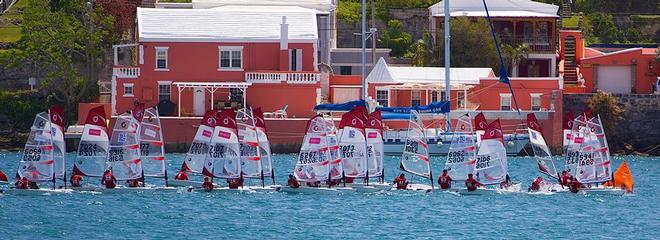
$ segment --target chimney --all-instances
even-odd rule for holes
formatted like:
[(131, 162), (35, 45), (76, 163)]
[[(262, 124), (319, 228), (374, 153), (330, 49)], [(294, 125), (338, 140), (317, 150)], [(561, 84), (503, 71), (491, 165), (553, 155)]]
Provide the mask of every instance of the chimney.
[(280, 32), (280, 50), (287, 50), (288, 48), (288, 25), (286, 22), (286, 16), (282, 16), (282, 20)]

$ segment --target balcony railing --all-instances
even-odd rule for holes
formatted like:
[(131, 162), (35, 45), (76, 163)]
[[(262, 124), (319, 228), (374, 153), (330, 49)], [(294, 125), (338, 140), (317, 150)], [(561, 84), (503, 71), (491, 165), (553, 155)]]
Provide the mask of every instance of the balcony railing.
[(113, 70), (113, 75), (117, 77), (118, 78), (138, 78), (140, 74), (140, 68), (138, 67), (122, 66), (118, 66), (120, 67), (114, 67)]
[(556, 50), (555, 45), (552, 41), (551, 36), (524, 36), (508, 37), (500, 35), (500, 39), (505, 43), (515, 47), (519, 45), (525, 44), (530, 47), (530, 51), (536, 51), (553, 52)]
[(255, 83), (280, 83), (285, 82), (289, 84), (315, 84), (319, 82), (320, 78), (320, 74), (317, 72), (245, 72), (245, 78), (246, 82)]

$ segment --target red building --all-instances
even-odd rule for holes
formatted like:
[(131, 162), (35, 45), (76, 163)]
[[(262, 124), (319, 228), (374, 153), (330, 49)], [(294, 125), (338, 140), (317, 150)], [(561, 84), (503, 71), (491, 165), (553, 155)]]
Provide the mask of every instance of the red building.
[[(488, 8), (496, 33), (501, 41), (514, 47), (524, 44), (529, 47), (529, 51), (525, 58), (512, 68), (511, 77), (557, 77), (557, 48), (556, 44), (558, 11), (559, 7), (555, 5), (525, 0), (515, 0), (513, 1), (488, 1)], [(450, 17), (486, 18), (486, 14), (482, 0), (461, 0), (459, 1), (450, 1)], [(444, 29), (444, 0), (430, 7), (429, 6), (430, 20), (430, 32), (433, 34)], [(438, 39), (443, 36), (433, 36)]]
[(112, 86), (112, 112), (115, 114), (132, 108), (134, 100), (138, 100), (150, 105), (170, 101), (176, 105), (173, 115), (181, 117), (200, 116), (209, 109), (233, 106), (260, 106), (268, 113), (287, 106), (289, 116), (306, 117), (312, 114), (311, 110), (319, 101), (319, 87), (320, 75), (317, 68), (318, 36), (315, 10), (290, 6), (229, 6), (210, 9), (151, 9), (139, 8), (137, 12), (137, 43), (115, 46), (115, 50), (122, 47), (135, 47), (134, 65), (128, 66), (119, 66), (116, 55)]

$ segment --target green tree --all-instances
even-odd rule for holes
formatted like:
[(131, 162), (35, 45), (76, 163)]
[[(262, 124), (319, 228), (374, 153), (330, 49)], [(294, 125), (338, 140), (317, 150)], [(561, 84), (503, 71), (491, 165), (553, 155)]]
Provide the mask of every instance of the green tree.
[(587, 36), (587, 40), (591, 43), (596, 42), (611, 43), (615, 41), (617, 37), (617, 29), (613, 21), (611, 14), (599, 13), (592, 13), (585, 17), (587, 18), (589, 23), (587, 24), (589, 29), (585, 33)]
[(48, 95), (64, 105), (67, 112), (67, 119), (73, 119), (76, 114), (78, 102), (91, 100), (97, 93), (96, 83), (99, 79), (99, 70), (103, 62), (103, 57), (110, 46), (116, 39), (112, 34), (113, 28), (112, 18), (104, 15), (101, 8), (92, 5), (83, 0), (76, 0), (52, 2), (40, 0), (30, 0), (23, 15), (22, 38), (19, 42), (16, 50), (11, 50), (7, 55), (13, 68), (27, 68), (34, 76), (41, 80), (47, 91)]
[(418, 40), (413, 44), (412, 44), (409, 50), (405, 55), (406, 58), (410, 58), (413, 66), (417, 66), (421, 67), (426, 66), (432, 66), (435, 62), (433, 57), (434, 53), (431, 35), (425, 32), (422, 38)]
[[(592, 110), (595, 116), (600, 116), (602, 121), (605, 132), (611, 136), (615, 135), (618, 124), (623, 120), (624, 109), (618, 105), (618, 99), (614, 96), (609, 93), (601, 92), (599, 91), (586, 101), (588, 106)], [(619, 142), (617, 138), (610, 138), (610, 147), (618, 142)]]
[[(451, 37), (451, 67), (491, 67), (495, 72), (499, 72), (499, 62), (495, 45), (486, 20), (482, 18), (471, 20), (467, 17), (457, 17), (451, 19), (450, 27)], [(440, 30), (437, 34), (438, 50), (438, 54), (434, 54), (439, 57), (438, 61), (440, 65), (444, 65), (444, 31)]]
[(528, 57), (528, 54), (531, 48), (526, 44), (520, 44), (515, 47), (505, 43), (503, 43), (501, 48), (503, 56), (503, 59), (505, 62), (509, 75), (511, 75), (513, 66), (517, 66), (523, 59)]
[(405, 32), (403, 28), (403, 24), (398, 20), (389, 20), (387, 29), (380, 36), (378, 40), (381, 46), (383, 47), (392, 49), (391, 55), (397, 57), (401, 57), (405, 54), (407, 49), (411, 46), (412, 41), (412, 37), (410, 33)]

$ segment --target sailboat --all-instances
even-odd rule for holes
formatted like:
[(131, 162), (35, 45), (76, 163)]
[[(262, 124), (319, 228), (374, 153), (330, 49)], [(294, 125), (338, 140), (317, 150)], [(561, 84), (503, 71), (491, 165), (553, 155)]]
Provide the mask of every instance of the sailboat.
[(262, 110), (259, 108), (254, 108), (253, 111), (253, 115), (255, 119), (255, 123), (257, 135), (261, 156), (263, 174), (264, 178), (270, 177), (273, 185), (279, 187), (280, 186), (275, 184), (275, 176), (273, 164), (272, 159), (272, 152), (270, 144), (264, 119)]
[(535, 159), (536, 159), (539, 172), (556, 181), (556, 184), (550, 183), (550, 181), (544, 181), (545, 185), (541, 185), (540, 192), (555, 192), (567, 190), (559, 183), (560, 177), (551, 154), (550, 150), (547, 145), (543, 135), (541, 132), (541, 127), (533, 112), (527, 115), (527, 123), (529, 136)]
[[(270, 151), (267, 155), (268, 158), (264, 158), (264, 147), (261, 146), (268, 143), (266, 139), (266, 142), (260, 141), (260, 137), (265, 137), (265, 132), (259, 133), (257, 127), (257, 122), (259, 121), (255, 116), (251, 108), (244, 108), (237, 111), (235, 120), (238, 133), (238, 140), (240, 144), (240, 151), (241, 169), (242, 173), (245, 178), (259, 179), (261, 182), (260, 186), (250, 186), (249, 188), (256, 191), (275, 191), (280, 186), (265, 185), (266, 174), (271, 175), (272, 168), (270, 164)], [(265, 165), (268, 169), (263, 169)]]
[(135, 117), (141, 117), (141, 113), (133, 112), (125, 112), (117, 117), (113, 129), (109, 143), (108, 157), (106, 163), (107, 169), (112, 171), (112, 173), (119, 183), (117, 188), (109, 189), (101, 188), (94, 191), (110, 192), (140, 190), (144, 190), (144, 187), (136, 187), (134, 188), (122, 187), (121, 182), (125, 181), (141, 179), (143, 178), (142, 160), (140, 152), (140, 147), (138, 138), (140, 130), (139, 120)]
[[(79, 145), (75, 162), (73, 167), (72, 174), (90, 177), (96, 177), (101, 178), (106, 168), (106, 160), (108, 159), (109, 147), (109, 141), (108, 137), (105, 112), (103, 106), (101, 106), (90, 109), (86, 119)], [(86, 190), (94, 190), (96, 187), (79, 187), (73, 189)]]
[[(347, 184), (359, 191), (379, 191), (374, 187), (369, 185), (368, 181), (370, 176), (368, 171), (369, 165), (365, 129), (366, 115), (357, 107), (352, 110), (342, 115), (338, 132), (339, 138), (339, 142), (340, 156), (342, 160), (344, 180)], [(353, 181), (358, 178), (364, 179), (364, 183), (357, 183)], [(350, 178), (350, 181), (345, 180)]]
[[(342, 179), (341, 170), (342, 162), (338, 152), (339, 148), (336, 138), (336, 130), (331, 120), (325, 119), (322, 115), (318, 115), (307, 121), (306, 131), (299, 154), (298, 155), (296, 164), (293, 170), (293, 175), (297, 181), (302, 182), (301, 186), (297, 188), (293, 188), (289, 186), (280, 187), (280, 191), (295, 193), (315, 192), (320, 193), (338, 193), (340, 189), (349, 190), (353, 188), (320, 186), (320, 184), (330, 179)], [(319, 184), (319, 187), (307, 186), (315, 183)]]
[(59, 106), (53, 106), (48, 110), (48, 114), (50, 118), (50, 133), (52, 137), (53, 145), (53, 152), (54, 166), (53, 164), (55, 179), (61, 179), (65, 188), (67, 180), (66, 171), (65, 167), (66, 163), (65, 157), (66, 151), (64, 136), (64, 129), (63, 108)]
[(571, 163), (574, 170), (572, 173), (577, 181), (584, 185), (580, 190), (586, 193), (613, 194), (622, 194), (625, 192), (620, 188), (616, 188), (604, 186), (598, 184), (612, 180), (611, 162), (612, 160), (610, 155), (606, 137), (601, 120), (599, 115), (588, 120), (587, 114), (583, 114), (575, 119), (573, 134), (572, 148), (574, 157), (577, 155), (577, 158), (573, 158)]
[(407, 188), (408, 190), (431, 191), (434, 189), (433, 178), (430, 162), (428, 147), (425, 140), (426, 138), (424, 129), (424, 125), (417, 111), (411, 110), (409, 115), (409, 125), (405, 143), (400, 163), (400, 169), (405, 172), (409, 173), (416, 176), (430, 180), (431, 185), (419, 184), (408, 184)]
[(163, 178), (165, 182), (165, 186), (168, 186), (168, 183), (164, 145), (162, 130), (160, 119), (157, 107), (152, 107), (145, 110), (140, 125), (140, 132), (139, 136), (140, 148), (140, 154), (142, 158), (142, 164), (143, 172), (145, 177)]
[(452, 184), (451, 189), (465, 189), (464, 181), (467, 179), (467, 175), (474, 172), (476, 164), (477, 145), (475, 141), (475, 135), (473, 131), (471, 120), (468, 114), (465, 114), (457, 119), (457, 123), (453, 133), (452, 138), (444, 168), (453, 181)]
[(381, 111), (377, 110), (368, 115), (368, 119), (366, 122), (365, 128), (367, 147), (367, 152), (368, 174), (370, 178), (377, 178), (379, 182), (369, 183), (369, 184), (380, 190), (389, 190), (393, 187), (389, 183), (385, 182), (384, 165), (384, 150), (383, 131)]
[[(211, 110), (206, 112), (202, 119), (188, 151), (182, 164), (182, 170), (184, 170), (193, 173), (201, 174), (203, 170), (206, 159), (211, 143), (211, 141), (217, 121), (216, 117), (217, 111)], [(167, 181), (169, 186), (202, 188), (203, 181), (183, 180), (174, 180)]]
[[(258, 156), (253, 155), (249, 149), (245, 149), (246, 153), (245, 158), (241, 153), (242, 149), (239, 141), (238, 130), (236, 120), (236, 112), (232, 109), (224, 109), (217, 116), (217, 121), (210, 142), (208, 154), (206, 157), (202, 172), (206, 176), (213, 178), (226, 179), (235, 179), (240, 178), (242, 174), (247, 177), (256, 177), (256, 172), (259, 168)], [(240, 187), (237, 189), (231, 189), (227, 187), (216, 187), (213, 191), (253, 191), (248, 188)], [(256, 141), (250, 141), (253, 147), (256, 145)]]

